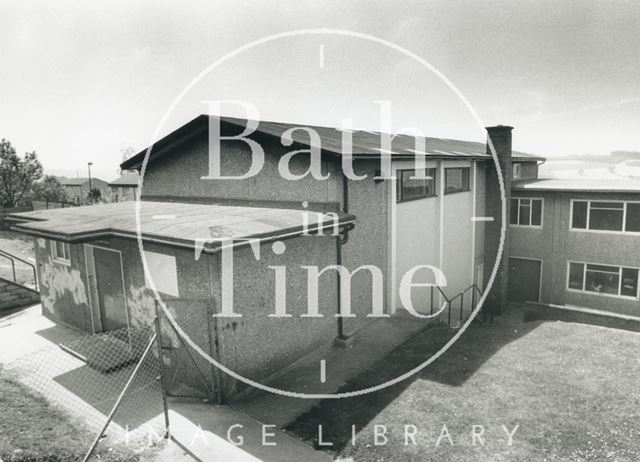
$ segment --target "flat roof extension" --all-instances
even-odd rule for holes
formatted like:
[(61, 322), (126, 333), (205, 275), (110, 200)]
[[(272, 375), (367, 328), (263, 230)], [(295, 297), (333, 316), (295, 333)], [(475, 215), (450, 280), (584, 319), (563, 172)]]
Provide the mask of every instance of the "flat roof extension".
[(577, 191), (613, 193), (630, 193), (640, 192), (640, 180), (630, 178), (610, 179), (549, 179), (539, 178), (541, 179), (516, 181), (512, 182), (512, 190), (529, 191)]
[[(144, 241), (159, 242), (176, 246), (193, 248), (196, 243), (203, 244), (203, 251), (214, 252), (220, 248), (222, 238), (244, 243), (251, 239), (273, 240), (302, 235), (307, 229), (312, 235), (314, 230), (325, 229), (324, 233), (330, 235), (334, 226), (345, 227), (355, 222), (355, 216), (337, 212), (333, 214), (292, 209), (172, 202), (140, 201), (141, 234)], [(14, 223), (14, 228), (26, 234), (74, 243), (109, 237), (120, 237), (137, 238), (135, 201), (19, 213), (8, 215)], [(219, 242), (203, 242), (215, 239)]]

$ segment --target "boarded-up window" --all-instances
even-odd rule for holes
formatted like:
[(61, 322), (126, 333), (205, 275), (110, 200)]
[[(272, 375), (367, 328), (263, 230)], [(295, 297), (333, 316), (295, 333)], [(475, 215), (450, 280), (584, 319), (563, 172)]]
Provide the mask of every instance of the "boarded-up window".
[(148, 269), (148, 273), (145, 272), (145, 280), (148, 287), (152, 287), (149, 283), (149, 276), (159, 292), (179, 298), (176, 260), (174, 256), (157, 253), (156, 252), (144, 251), (144, 255)]

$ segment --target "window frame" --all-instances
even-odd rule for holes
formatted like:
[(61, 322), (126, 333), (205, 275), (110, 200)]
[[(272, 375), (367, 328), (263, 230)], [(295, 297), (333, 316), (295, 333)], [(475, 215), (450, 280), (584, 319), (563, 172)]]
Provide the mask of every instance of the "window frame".
[[(71, 265), (70, 256), (70, 247), (69, 243), (57, 240), (51, 240), (50, 244), (52, 260), (55, 262), (69, 266)], [(57, 247), (58, 243), (61, 243), (63, 247), (64, 256), (60, 256), (58, 253), (58, 249)]]
[[(437, 197), (437, 167), (426, 167), (424, 168), (426, 176), (431, 176), (433, 184), (432, 193), (429, 195), (429, 187), (428, 189), (429, 180), (427, 180), (427, 194), (407, 199), (403, 198), (402, 189), (403, 191), (403, 172), (412, 172), (415, 177), (416, 168), (397, 169), (395, 172), (396, 182), (397, 182), (396, 189), (396, 204), (409, 202), (435, 197)], [(432, 171), (432, 176), (427, 172)]]
[[(530, 197), (518, 196), (516, 197), (511, 197), (510, 200), (518, 200), (518, 211), (517, 224), (511, 224), (510, 222), (510, 227), (521, 228), (527, 228), (542, 229), (544, 226), (544, 197)], [(528, 225), (520, 224), (520, 200), (541, 200), (541, 210), (540, 225)], [(531, 219), (533, 207), (531, 203), (530, 209), (529, 220), (531, 224)], [(509, 207), (511, 207), (511, 203), (509, 203)]]
[(513, 166), (513, 179), (516, 180), (522, 179), (522, 163), (520, 162), (514, 162), (512, 168)]
[[(455, 194), (460, 193), (467, 192), (471, 191), (471, 167), (469, 166), (459, 167), (461, 166), (453, 166), (449, 167), (443, 167), (443, 177), (441, 181), (443, 182), (443, 187), (442, 187), (444, 195)], [(447, 182), (446, 182), (448, 170), (461, 170), (462, 174), (462, 178), (463, 184), (461, 189), (457, 189), (452, 191), (447, 191)], [(466, 187), (465, 184), (465, 179), (466, 177)], [(464, 175), (466, 171), (466, 176)]]
[[(612, 234), (640, 235), (640, 231), (626, 231), (627, 223), (627, 214), (628, 204), (636, 204), (640, 205), (640, 201), (630, 200), (600, 200), (573, 198), (569, 200), (570, 202), (569, 230), (577, 232), (599, 233)], [(623, 203), (622, 230), (610, 230), (590, 229), (589, 227), (590, 223), (591, 203), (594, 202)], [(586, 228), (577, 228), (573, 227), (574, 202), (587, 202)]]
[[(615, 264), (589, 262), (569, 260), (568, 259), (566, 267), (566, 273), (565, 290), (569, 292), (584, 294), (588, 295), (609, 297), (612, 298), (637, 301), (640, 300), (640, 268), (638, 267)], [(618, 293), (614, 294), (591, 291), (585, 289), (586, 281), (587, 265), (608, 266), (613, 267), (618, 269)], [(622, 295), (622, 275), (623, 269), (630, 269), (638, 271), (638, 276), (636, 286), (636, 296)], [(583, 265), (582, 284), (582, 289), (575, 289), (570, 287), (570, 268), (572, 263)]]

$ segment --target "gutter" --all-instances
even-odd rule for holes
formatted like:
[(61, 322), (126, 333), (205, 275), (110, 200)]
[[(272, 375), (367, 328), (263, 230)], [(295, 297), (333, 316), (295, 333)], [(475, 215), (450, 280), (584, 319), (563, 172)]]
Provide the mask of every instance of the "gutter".
[[(22, 227), (19, 225), (30, 223), (29, 221), (22, 221), (11, 227), (12, 230), (36, 237), (58, 240), (70, 243), (81, 243), (95, 239), (114, 237), (119, 237), (133, 239), (137, 239), (138, 234), (134, 232), (125, 232), (108, 229), (101, 230), (80, 234), (72, 238), (62, 234), (40, 230), (34, 230)], [(230, 244), (214, 246), (203, 244), (202, 251), (207, 254), (214, 254), (219, 252), (224, 248), (237, 248), (249, 245), (250, 241), (258, 241), (262, 244), (274, 241), (287, 239), (303, 235), (303, 228), (297, 228), (294, 230), (288, 231), (278, 234), (241, 238), (233, 241)], [(195, 249), (199, 242), (192, 240), (174, 240), (158, 237), (141, 235), (143, 241), (190, 249)], [(308, 228), (308, 232), (318, 231), (318, 234), (325, 229), (334, 229), (336, 224), (332, 222), (328, 222), (317, 226)], [(351, 219), (338, 223), (339, 228), (341, 228), (343, 233), (347, 232), (354, 227), (355, 219)]]

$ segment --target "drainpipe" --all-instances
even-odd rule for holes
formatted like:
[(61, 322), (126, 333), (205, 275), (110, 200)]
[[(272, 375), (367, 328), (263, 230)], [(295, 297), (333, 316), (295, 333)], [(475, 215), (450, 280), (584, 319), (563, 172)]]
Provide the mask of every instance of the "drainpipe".
[[(350, 228), (346, 228), (336, 239), (337, 263), (338, 267), (342, 267), (342, 246), (348, 242), (349, 237), (348, 233)], [(336, 344), (342, 346), (348, 346), (349, 342), (349, 336), (344, 333), (344, 320), (341, 316), (337, 316), (337, 333)], [(343, 171), (342, 176), (343, 182), (343, 200), (342, 211), (347, 214), (349, 209), (348, 206), (348, 179)], [(340, 314), (341, 301), (341, 291), (342, 283), (340, 270), (337, 273), (337, 313)]]

